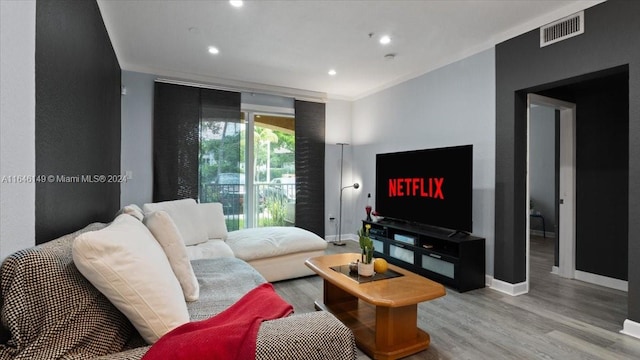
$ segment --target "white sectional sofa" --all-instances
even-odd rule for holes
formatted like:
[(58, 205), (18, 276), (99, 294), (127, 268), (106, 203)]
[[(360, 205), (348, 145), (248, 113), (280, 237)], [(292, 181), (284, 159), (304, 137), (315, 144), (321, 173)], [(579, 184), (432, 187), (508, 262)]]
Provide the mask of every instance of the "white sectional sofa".
[(145, 215), (158, 211), (166, 211), (174, 221), (184, 240), (190, 260), (225, 257), (234, 257), (245, 261), (254, 267), (267, 281), (272, 282), (315, 274), (303, 264), (307, 258), (324, 254), (327, 244), (325, 240), (312, 232), (296, 227), (271, 227), (255, 228), (227, 231), (222, 205), (218, 203), (207, 203), (201, 204), (192, 199), (178, 200), (144, 204), (141, 209), (135, 205), (125, 206), (121, 212), (130, 214), (143, 220)]
[[(181, 241), (176, 236), (176, 226), (163, 215), (147, 217), (145, 225), (127, 215), (120, 215), (109, 224), (96, 223), (52, 241), (16, 252), (5, 259), (0, 269), (0, 359), (135, 360), (139, 360), (167, 333), (189, 322), (204, 321), (223, 313), (253, 289), (266, 283), (264, 277), (243, 260), (225, 257), (188, 261)], [(255, 360), (355, 360), (357, 356), (353, 333), (329, 312), (318, 312), (294, 314), (262, 322), (255, 339)], [(224, 337), (208, 339), (207, 343), (227, 343)], [(231, 338), (236, 338), (232, 319), (228, 319)], [(186, 288), (194, 278), (198, 288)], [(138, 220), (143, 214), (136, 210)], [(168, 353), (164, 358), (176, 358)], [(195, 341), (188, 346), (199, 345)]]

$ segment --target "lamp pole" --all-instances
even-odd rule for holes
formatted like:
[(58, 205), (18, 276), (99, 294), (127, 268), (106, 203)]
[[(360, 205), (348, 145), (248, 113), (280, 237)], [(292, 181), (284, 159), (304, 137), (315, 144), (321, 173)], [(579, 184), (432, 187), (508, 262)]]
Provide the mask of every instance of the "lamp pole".
[(343, 157), (344, 145), (349, 145), (346, 143), (336, 143), (341, 146), (341, 151), (340, 174), (340, 185), (339, 208), (339, 218), (338, 241), (333, 243), (334, 245), (339, 246), (343, 246), (347, 243), (342, 242), (341, 237), (342, 210), (342, 202), (343, 190), (347, 188), (353, 187), (355, 189), (359, 189), (359, 184), (357, 183), (343, 187)]
[(339, 218), (339, 226), (338, 241), (333, 243), (335, 244), (334, 245), (339, 246), (343, 246), (347, 243), (342, 242), (341, 237), (341, 226), (342, 206), (342, 194), (344, 189), (354, 187), (352, 188), (356, 189), (360, 188), (358, 183), (354, 183), (354, 184), (346, 186), (341, 188), (340, 193), (340, 197)]

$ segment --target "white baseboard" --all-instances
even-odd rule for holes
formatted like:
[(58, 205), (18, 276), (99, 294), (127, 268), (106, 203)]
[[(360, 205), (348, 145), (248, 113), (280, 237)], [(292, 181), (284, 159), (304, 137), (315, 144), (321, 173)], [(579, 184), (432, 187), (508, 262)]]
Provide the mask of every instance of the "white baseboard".
[(627, 319), (626, 319), (623, 324), (623, 330), (620, 331), (620, 333), (634, 337), (640, 339), (640, 323)]
[[(358, 241), (358, 239), (356, 235), (352, 234), (344, 234), (341, 236), (341, 240), (344, 241)], [(336, 235), (328, 235), (330, 236), (325, 236), (325, 240), (330, 243), (338, 241), (338, 236)]]
[(586, 282), (610, 288), (626, 292), (628, 292), (628, 282), (626, 281), (604, 276), (577, 270), (575, 272), (575, 279)]
[(489, 284), (487, 285), (492, 289), (504, 293), (508, 295), (515, 296), (522, 295), (528, 293), (529, 286), (527, 281), (515, 284), (508, 283), (494, 278), (490, 278), (492, 279), (488, 279)]

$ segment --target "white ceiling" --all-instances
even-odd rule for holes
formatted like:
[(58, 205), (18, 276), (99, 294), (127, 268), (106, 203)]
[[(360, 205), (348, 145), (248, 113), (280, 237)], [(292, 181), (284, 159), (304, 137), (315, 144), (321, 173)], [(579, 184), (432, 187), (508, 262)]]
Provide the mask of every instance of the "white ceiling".
[[(125, 70), (156, 74), (160, 77), (275, 93), (294, 94), (354, 100), (489, 48), (500, 42), (601, 2), (597, 0), (550, 1), (503, 0), (347, 1), (245, 1), (243, 8), (233, 8), (227, 1), (137, 0), (97, 0), (121, 68)], [(378, 38), (385, 33), (393, 39), (389, 45), (379, 45)], [(221, 52), (215, 56), (208, 53), (208, 46), (216, 46)], [(338, 75), (328, 76), (328, 69), (335, 69)], [(386, 54), (396, 54), (393, 60), (384, 59)]]

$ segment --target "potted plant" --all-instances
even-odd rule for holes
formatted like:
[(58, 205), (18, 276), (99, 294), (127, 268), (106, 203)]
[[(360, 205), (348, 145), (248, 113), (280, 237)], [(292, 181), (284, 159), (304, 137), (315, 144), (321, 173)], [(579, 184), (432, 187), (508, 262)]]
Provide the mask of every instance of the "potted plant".
[(372, 276), (374, 272), (373, 256), (374, 248), (373, 242), (369, 236), (370, 224), (366, 224), (363, 228), (359, 229), (358, 233), (359, 237), (359, 243), (361, 250), (361, 260), (358, 264), (358, 274), (361, 276)]

